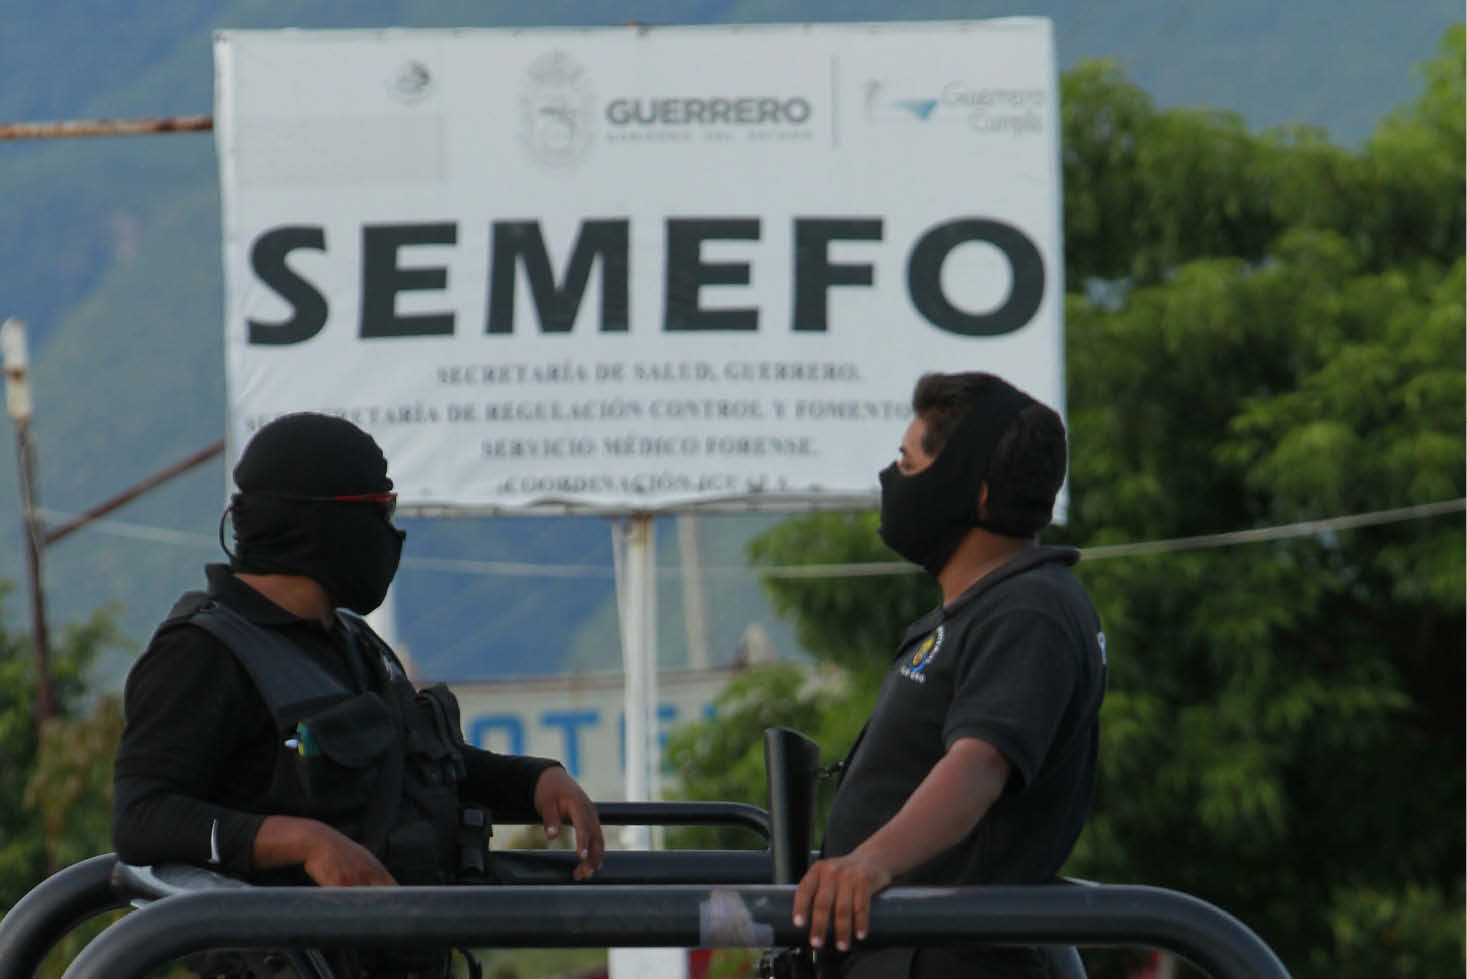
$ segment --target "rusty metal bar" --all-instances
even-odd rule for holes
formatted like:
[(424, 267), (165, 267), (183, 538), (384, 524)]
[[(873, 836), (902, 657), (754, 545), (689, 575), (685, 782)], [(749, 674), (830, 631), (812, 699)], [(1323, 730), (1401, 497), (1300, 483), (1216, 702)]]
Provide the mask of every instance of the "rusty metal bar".
[(0, 124), (0, 141), (84, 138), (161, 133), (212, 131), (214, 123), (211, 115), (104, 120), (70, 120), (45, 122)]
[(92, 507), (68, 521), (46, 532), (44, 542), (48, 547), (94, 520), (124, 505), (149, 490), (222, 453), (226, 442), (221, 439), (216, 442)]

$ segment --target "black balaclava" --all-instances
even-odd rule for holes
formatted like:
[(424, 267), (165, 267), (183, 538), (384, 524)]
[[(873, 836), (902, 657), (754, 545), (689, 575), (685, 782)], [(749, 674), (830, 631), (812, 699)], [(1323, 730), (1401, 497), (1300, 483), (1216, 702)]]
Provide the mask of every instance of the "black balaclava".
[(230, 555), (233, 571), (305, 575), (322, 585), (333, 604), (365, 615), (380, 605), (397, 570), (405, 534), (393, 526), (383, 505), (369, 502), (341, 502), (323, 498), (390, 492), (393, 486), (382, 451), (369, 435), (344, 419), (312, 413), (295, 413), (278, 418), (260, 429), (245, 448), (233, 473), (238, 490), (231, 503), (237, 552)]
[(879, 534), (891, 550), (937, 576), (971, 528), (982, 526), (977, 510), (981, 483), (985, 480), (993, 451), (1020, 411), (1034, 402), (1031, 397), (996, 378), (981, 393), (948, 438), (935, 460), (926, 469), (911, 475), (902, 475), (895, 463), (878, 474), (882, 491)]

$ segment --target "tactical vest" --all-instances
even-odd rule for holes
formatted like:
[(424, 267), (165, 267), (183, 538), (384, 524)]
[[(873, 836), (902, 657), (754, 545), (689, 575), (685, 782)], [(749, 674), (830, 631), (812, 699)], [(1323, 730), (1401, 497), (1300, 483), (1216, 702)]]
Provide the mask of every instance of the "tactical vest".
[(366, 692), (354, 690), (279, 632), (259, 626), (200, 591), (183, 595), (159, 630), (190, 624), (217, 638), (247, 671), (270, 713), (278, 736), (270, 788), (256, 804), (262, 812), (311, 818), (329, 824), (373, 851), (401, 884), (450, 884), (459, 877), (462, 839), (458, 785), (466, 775), (458, 706), (453, 694), (443, 684), (416, 692), (392, 650), (357, 616), (338, 611), (337, 616), (370, 681)]

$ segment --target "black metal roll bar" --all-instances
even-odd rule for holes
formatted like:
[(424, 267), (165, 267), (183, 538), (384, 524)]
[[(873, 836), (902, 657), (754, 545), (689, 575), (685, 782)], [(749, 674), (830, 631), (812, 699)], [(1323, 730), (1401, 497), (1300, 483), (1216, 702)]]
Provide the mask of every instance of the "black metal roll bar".
[[(576, 856), (567, 851), (492, 851), (499, 884), (459, 887), (339, 888), (253, 887), (194, 866), (128, 867), (109, 853), (72, 866), (39, 884), (0, 920), (0, 979), (31, 979), (52, 946), (82, 919), (131, 903), (141, 907), (92, 940), (66, 971), (64, 979), (139, 979), (169, 959), (213, 947), (406, 947), (460, 945), (511, 947), (797, 947), (808, 937), (792, 925), (793, 881), (808, 864), (813, 795), (808, 781), (819, 754), (801, 734), (776, 730), (765, 735), (775, 816), (751, 805), (722, 802), (599, 803), (601, 821), (611, 825), (739, 825), (762, 834), (769, 850), (671, 851), (609, 851), (592, 884), (568, 884)], [(868, 945), (1028, 944), (1046, 946), (1154, 946), (1176, 953), (1219, 979), (1289, 979), (1275, 954), (1249, 928), (1216, 907), (1186, 894), (1150, 887), (1062, 883), (1030, 887), (893, 888), (873, 900)]]
[[(67, 970), (63, 979), (141, 979), (162, 963), (194, 951), (221, 946), (323, 946), (405, 948), (427, 945), (497, 947), (747, 947), (799, 945), (806, 936), (791, 923), (793, 886), (618, 886), (598, 888), (557, 885), (531, 889), (499, 886), (322, 889), (273, 887), (198, 892), (157, 901), (125, 917), (88, 945)], [(1288, 979), (1288, 973), (1270, 949), (1244, 925), (1211, 904), (1178, 892), (1148, 886), (1063, 885), (892, 889), (873, 900), (868, 945), (946, 945), (985, 942), (1036, 944), (1149, 945), (1172, 951), (1220, 979)]]
[(119, 862), (112, 853), (92, 857), (59, 871), (25, 894), (0, 920), (0, 979), (30, 979), (54, 945), (82, 921), (106, 911), (125, 906), (128, 900), (113, 885), (113, 873)]
[[(0, 919), (0, 979), (32, 979), (49, 951), (78, 924), (95, 915), (133, 903), (173, 896), (203, 887), (240, 886), (239, 882), (199, 869), (177, 865), (152, 873), (120, 863), (113, 853), (90, 858), (56, 873), (37, 885)], [(719, 851), (610, 851), (605, 856), (603, 866), (593, 880), (598, 884), (759, 884), (771, 881), (769, 850)], [(663, 802), (598, 802), (599, 819), (606, 825), (722, 825), (743, 827), (770, 839), (770, 816), (764, 809), (748, 804), (729, 802), (671, 801)], [(568, 851), (509, 851), (493, 851), (494, 865), (501, 880), (521, 884), (569, 884), (578, 858)]]
[(596, 804), (600, 821), (605, 825), (657, 826), (717, 825), (743, 827), (757, 833), (766, 841), (771, 840), (771, 816), (768, 811), (750, 804), (721, 801), (676, 801), (672, 802), (602, 802)]
[[(584, 884), (591, 886), (640, 885), (767, 884), (771, 882), (771, 854), (764, 850), (693, 850), (637, 851), (607, 850), (601, 869)], [(552, 850), (509, 850), (492, 852), (491, 868), (497, 883), (543, 885), (573, 883), (572, 871), (579, 861), (578, 856), (570, 851)]]

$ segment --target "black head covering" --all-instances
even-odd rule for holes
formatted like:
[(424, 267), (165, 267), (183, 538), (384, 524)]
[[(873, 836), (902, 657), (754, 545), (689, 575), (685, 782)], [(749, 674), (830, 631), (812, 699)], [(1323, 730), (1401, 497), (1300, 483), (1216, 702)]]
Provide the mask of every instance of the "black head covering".
[(334, 604), (365, 615), (380, 605), (398, 566), (405, 534), (392, 525), (386, 509), (378, 503), (332, 501), (330, 497), (385, 493), (393, 488), (383, 453), (371, 436), (344, 419), (313, 413), (297, 413), (280, 417), (260, 429), (245, 448), (233, 473), (239, 490), (231, 500), (236, 546), (230, 565), (235, 571), (306, 575), (321, 584)]
[(384, 454), (371, 436), (345, 419), (316, 413), (296, 413), (280, 417), (261, 428), (249, 442), (234, 469), (234, 481), (242, 492), (266, 492), (313, 497), (387, 492), (393, 488)]

